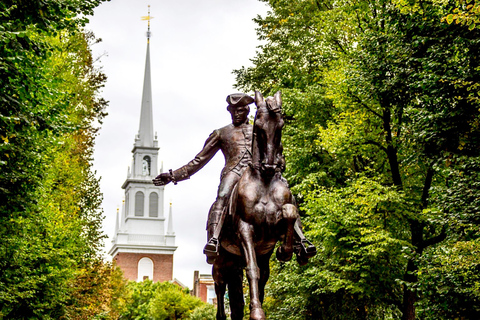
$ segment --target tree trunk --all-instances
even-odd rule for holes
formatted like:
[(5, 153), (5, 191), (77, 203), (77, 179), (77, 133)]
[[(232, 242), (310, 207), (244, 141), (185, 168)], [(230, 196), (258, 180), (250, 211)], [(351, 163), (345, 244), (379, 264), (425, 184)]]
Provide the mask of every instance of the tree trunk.
[[(404, 286), (403, 300), (402, 311), (403, 315), (402, 316), (402, 320), (415, 320), (415, 311), (416, 293), (409, 288)], [(407, 271), (405, 275), (404, 280), (408, 283), (413, 284), (417, 282), (417, 277), (415, 273), (418, 270), (413, 260), (409, 260), (407, 266)]]

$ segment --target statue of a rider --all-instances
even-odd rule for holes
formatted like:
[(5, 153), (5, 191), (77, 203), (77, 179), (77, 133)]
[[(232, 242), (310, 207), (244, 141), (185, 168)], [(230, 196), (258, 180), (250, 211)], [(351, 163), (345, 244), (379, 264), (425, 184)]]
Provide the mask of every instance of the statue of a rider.
[[(204, 249), (208, 263), (212, 264), (218, 253), (219, 237), (228, 201), (235, 185), (239, 180), (245, 169), (251, 162), (252, 157), (251, 152), (253, 126), (249, 122), (248, 116), (250, 109), (249, 105), (255, 101), (251, 96), (241, 93), (236, 93), (227, 96), (226, 100), (228, 104), (227, 109), (231, 113), (232, 123), (212, 132), (206, 141), (202, 150), (187, 164), (176, 170), (170, 170), (157, 176), (153, 181), (156, 186), (165, 185), (171, 182), (175, 184), (180, 181), (188, 179), (207, 164), (220, 149), (225, 157), (225, 166), (222, 171), (216, 199), (209, 211), (207, 225), (208, 241)], [(299, 250), (296, 254), (309, 258), (316, 249), (302, 234), (299, 220), (295, 229), (299, 238)]]

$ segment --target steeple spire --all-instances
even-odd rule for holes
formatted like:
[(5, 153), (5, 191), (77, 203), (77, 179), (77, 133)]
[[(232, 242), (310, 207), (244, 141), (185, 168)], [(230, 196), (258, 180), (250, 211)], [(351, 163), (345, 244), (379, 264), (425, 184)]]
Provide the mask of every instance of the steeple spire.
[(147, 47), (145, 69), (142, 99), (140, 121), (139, 127), (139, 131), (135, 141), (135, 146), (146, 147), (156, 147), (154, 144), (153, 116), (152, 109), (152, 97), (151, 82), (150, 59), (150, 38), (151, 34), (150, 29), (150, 21), (153, 17), (150, 16), (150, 6), (149, 6), (148, 15), (141, 18), (148, 21), (147, 38)]

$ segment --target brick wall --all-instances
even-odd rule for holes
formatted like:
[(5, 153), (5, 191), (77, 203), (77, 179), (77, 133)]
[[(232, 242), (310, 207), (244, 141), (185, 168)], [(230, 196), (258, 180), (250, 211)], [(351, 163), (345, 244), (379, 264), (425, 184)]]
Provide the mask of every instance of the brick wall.
[(204, 274), (200, 275), (198, 271), (194, 271), (194, 281), (193, 286), (192, 295), (197, 297), (201, 299), (203, 302), (207, 302), (208, 296), (208, 287), (214, 285), (214, 281), (211, 275), (209, 274)]
[(113, 259), (116, 263), (122, 270), (126, 279), (135, 281), (137, 280), (138, 270), (138, 263), (141, 258), (145, 257), (150, 258), (153, 262), (154, 266), (153, 275), (153, 282), (160, 282), (169, 281), (173, 279), (173, 255), (154, 254), (132, 253), (118, 253)]

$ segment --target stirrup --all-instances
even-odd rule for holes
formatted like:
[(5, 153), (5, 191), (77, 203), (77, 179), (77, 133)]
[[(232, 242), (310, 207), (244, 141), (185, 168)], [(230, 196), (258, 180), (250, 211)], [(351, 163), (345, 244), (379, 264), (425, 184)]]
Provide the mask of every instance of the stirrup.
[(218, 239), (214, 238), (211, 238), (208, 242), (204, 248), (203, 253), (208, 257), (216, 257), (218, 254)]

